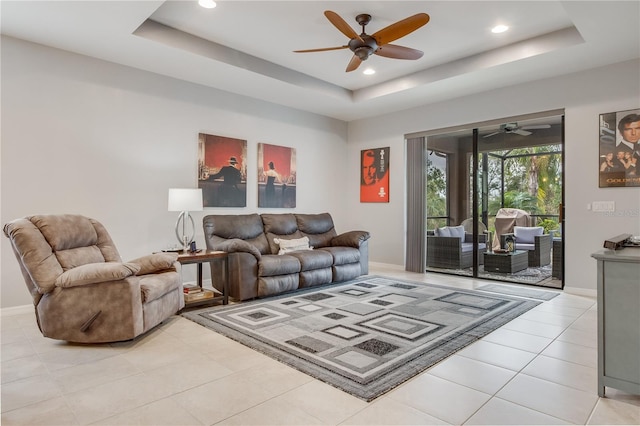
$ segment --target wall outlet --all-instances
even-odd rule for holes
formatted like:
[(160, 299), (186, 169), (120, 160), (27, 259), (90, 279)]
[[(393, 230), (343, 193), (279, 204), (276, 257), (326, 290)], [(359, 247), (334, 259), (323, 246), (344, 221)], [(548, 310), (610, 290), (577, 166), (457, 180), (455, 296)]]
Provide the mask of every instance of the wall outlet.
[(592, 211), (595, 212), (614, 212), (615, 210), (615, 202), (613, 201), (596, 201), (592, 202)]

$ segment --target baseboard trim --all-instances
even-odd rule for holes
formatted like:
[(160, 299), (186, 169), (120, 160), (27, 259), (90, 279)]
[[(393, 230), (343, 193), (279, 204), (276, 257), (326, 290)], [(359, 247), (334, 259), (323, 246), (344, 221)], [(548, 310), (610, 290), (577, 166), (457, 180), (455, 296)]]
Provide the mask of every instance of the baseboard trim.
[(591, 298), (597, 298), (597, 290), (593, 289), (588, 289), (566, 286), (565, 286), (563, 290), (565, 293), (574, 295), (590, 297)]
[(3, 308), (0, 309), (0, 317), (9, 316), (27, 314), (33, 313), (33, 305), (22, 305), (18, 306)]
[(369, 262), (369, 266), (377, 267), (382, 268), (394, 269), (400, 271), (405, 271), (404, 266), (395, 264), (391, 264), (378, 262)]

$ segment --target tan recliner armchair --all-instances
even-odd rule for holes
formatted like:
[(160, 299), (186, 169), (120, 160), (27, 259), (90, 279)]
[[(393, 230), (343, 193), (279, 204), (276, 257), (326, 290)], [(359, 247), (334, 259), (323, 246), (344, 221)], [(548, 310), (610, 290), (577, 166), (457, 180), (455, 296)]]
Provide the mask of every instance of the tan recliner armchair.
[(98, 221), (79, 215), (36, 215), (12, 221), (4, 226), (4, 233), (10, 240), (28, 288), (32, 295), (39, 328), (45, 337), (73, 342), (97, 343), (129, 340), (151, 329), (184, 307), (184, 300), (177, 254), (171, 253), (152, 254), (124, 263), (105, 228)]

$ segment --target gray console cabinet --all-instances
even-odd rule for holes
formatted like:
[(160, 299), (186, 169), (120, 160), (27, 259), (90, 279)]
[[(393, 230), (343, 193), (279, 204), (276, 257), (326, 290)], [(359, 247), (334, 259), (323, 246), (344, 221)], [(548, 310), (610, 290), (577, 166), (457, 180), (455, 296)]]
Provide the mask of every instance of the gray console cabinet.
[(598, 345), (598, 395), (604, 396), (606, 387), (612, 387), (629, 393), (640, 394), (640, 248), (626, 248), (619, 250), (602, 250), (591, 255), (597, 260)]

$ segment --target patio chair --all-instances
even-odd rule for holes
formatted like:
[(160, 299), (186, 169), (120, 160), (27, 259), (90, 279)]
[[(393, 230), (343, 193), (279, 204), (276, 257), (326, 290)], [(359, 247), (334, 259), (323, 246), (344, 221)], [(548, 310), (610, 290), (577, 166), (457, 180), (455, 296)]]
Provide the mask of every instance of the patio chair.
[(501, 247), (506, 248), (505, 240), (508, 235), (515, 237), (515, 250), (526, 250), (528, 253), (528, 267), (538, 267), (547, 265), (551, 263), (552, 234), (544, 234), (544, 227), (532, 227), (514, 226), (513, 233), (502, 234), (500, 238)]
[[(427, 261), (426, 263), (428, 267), (449, 269), (465, 269), (473, 266), (473, 234), (464, 232), (464, 226), (457, 226), (455, 227), (444, 227), (428, 232), (427, 239)], [(486, 235), (478, 235), (478, 264), (483, 264), (484, 258), (482, 254), (486, 249)]]

